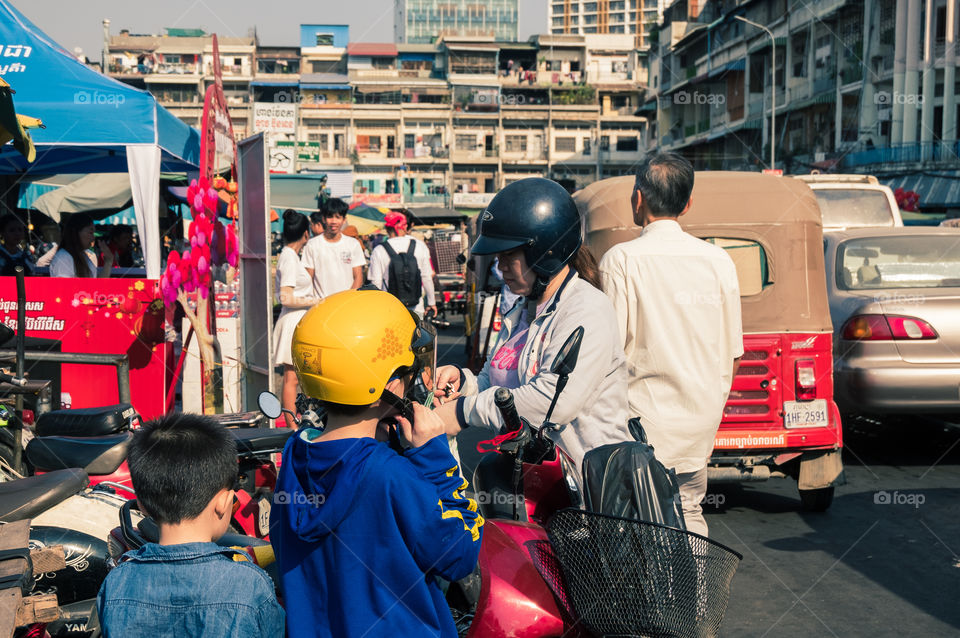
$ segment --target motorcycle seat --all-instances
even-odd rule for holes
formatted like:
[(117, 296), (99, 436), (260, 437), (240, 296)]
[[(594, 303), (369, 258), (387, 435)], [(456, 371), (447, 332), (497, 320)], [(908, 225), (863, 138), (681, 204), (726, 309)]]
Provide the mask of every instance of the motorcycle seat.
[(283, 448), (287, 440), (294, 430), (289, 428), (241, 428), (227, 430), (237, 439), (237, 448), (238, 454), (248, 454)]
[(30, 477), (0, 483), (0, 521), (12, 522), (31, 518), (56, 505), (82, 490), (90, 482), (87, 475), (82, 469), (70, 468)]
[(39, 416), (35, 428), (37, 436), (44, 437), (51, 436), (74, 437), (93, 437), (110, 435), (118, 433), (128, 429), (129, 418), (136, 413), (130, 404), (123, 403), (109, 406), (75, 409), (50, 411)]
[(81, 466), (89, 475), (108, 475), (116, 471), (126, 458), (133, 432), (127, 431), (107, 436), (89, 437), (76, 437), (54, 436), (38, 437), (31, 440), (26, 449), (27, 460), (38, 470), (47, 471)]

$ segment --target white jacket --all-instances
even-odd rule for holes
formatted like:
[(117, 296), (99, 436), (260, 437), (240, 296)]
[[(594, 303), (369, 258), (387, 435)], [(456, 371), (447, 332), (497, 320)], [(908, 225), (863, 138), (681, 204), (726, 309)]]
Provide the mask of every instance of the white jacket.
[[(579, 326), (583, 326), (584, 334), (576, 367), (560, 396), (551, 419), (555, 423), (568, 425), (559, 433), (550, 434), (580, 466), (585, 452), (602, 445), (633, 440), (628, 428), (627, 370), (612, 302), (602, 293), (574, 273), (554, 296), (545, 310), (531, 322), (526, 342), (519, 356), (518, 369), (520, 387), (512, 390), (517, 411), (535, 427), (542, 423), (555, 391), (557, 376), (550, 372), (550, 367), (569, 335)], [(489, 360), (477, 377), (465, 370), (461, 391), (465, 396), (458, 404), (459, 424), (499, 429), (503, 423), (494, 401), (495, 388), (489, 384)], [(492, 352), (508, 341), (521, 315), (523, 306), (522, 300), (506, 315)]]

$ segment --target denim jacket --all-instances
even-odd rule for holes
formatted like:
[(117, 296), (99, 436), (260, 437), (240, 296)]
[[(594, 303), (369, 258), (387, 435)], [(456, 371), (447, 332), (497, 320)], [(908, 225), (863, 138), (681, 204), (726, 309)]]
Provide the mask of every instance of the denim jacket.
[(284, 633), (284, 613), (276, 599), (273, 582), (265, 572), (248, 560), (235, 561), (234, 556), (246, 557), (243, 553), (211, 543), (189, 543), (165, 546), (150, 543), (137, 550), (128, 552), (117, 567), (109, 573), (98, 594), (97, 609), (105, 638), (136, 635), (177, 638), (201, 636), (281, 637)]

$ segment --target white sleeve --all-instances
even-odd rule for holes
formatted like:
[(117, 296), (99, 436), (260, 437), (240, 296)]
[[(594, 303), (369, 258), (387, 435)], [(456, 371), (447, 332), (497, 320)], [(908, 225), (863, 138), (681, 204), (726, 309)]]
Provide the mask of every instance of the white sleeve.
[(427, 306), (432, 306), (436, 305), (435, 292), (433, 281), (433, 275), (434, 273), (430, 257), (430, 253), (425, 243), (418, 241), (415, 252), (419, 254), (417, 261), (421, 274), (422, 283), (425, 294), (425, 302)]
[(599, 268), (602, 280), (603, 290), (612, 303), (618, 327), (621, 347), (627, 348), (632, 338), (629, 331), (630, 304), (625, 284), (625, 276), (619, 259), (619, 254), (615, 252), (609, 252), (602, 258)]
[(354, 239), (353, 244), (353, 250), (352, 248), (353, 255), (351, 260), (353, 267), (362, 266), (366, 265), (366, 260), (361, 243), (358, 240)]
[(307, 242), (302, 251), (301, 262), (305, 269), (316, 270), (316, 258), (313, 250), (315, 245), (312, 239)]
[(285, 249), (281, 254), (277, 264), (277, 269), (280, 275), (279, 288), (287, 287), (296, 288), (297, 272), (297, 266), (295, 257)]
[(51, 262), (49, 271), (51, 277), (75, 277), (75, 269), (72, 257), (64, 250), (58, 250)]
[[(537, 425), (544, 419), (555, 392), (558, 375), (549, 371), (549, 365), (556, 357), (570, 332), (578, 325), (584, 327), (583, 340), (576, 368), (569, 378), (567, 389), (560, 394), (551, 420), (556, 423), (570, 423), (597, 397), (601, 386), (610, 383), (609, 377), (617, 374), (617, 369), (611, 367), (619, 350), (618, 339), (612, 324), (609, 305), (601, 301), (592, 307), (568, 308), (552, 330), (554, 337), (538, 359), (538, 373), (526, 383), (512, 390), (518, 414)], [(494, 400), (496, 388), (491, 386), (474, 395), (463, 396), (461, 407), (465, 423), (497, 429), (503, 424)], [(476, 384), (482, 388), (479, 377)]]
[(382, 290), (386, 289), (384, 278), (384, 260), (386, 252), (382, 245), (378, 245), (372, 252), (370, 260), (370, 265), (368, 273), (368, 280), (374, 285)]
[(725, 267), (725, 272), (721, 274), (721, 279), (723, 302), (723, 311), (726, 331), (729, 338), (729, 347), (732, 358), (739, 358), (744, 354), (741, 311), (741, 301), (739, 289), (739, 282), (736, 269), (729, 257), (727, 257), (729, 268)]

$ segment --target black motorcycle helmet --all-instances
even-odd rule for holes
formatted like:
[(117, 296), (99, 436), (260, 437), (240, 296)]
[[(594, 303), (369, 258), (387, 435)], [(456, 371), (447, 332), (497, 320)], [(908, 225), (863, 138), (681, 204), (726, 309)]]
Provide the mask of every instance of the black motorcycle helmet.
[(479, 226), (479, 235), (470, 252), (476, 255), (490, 255), (522, 247), (527, 264), (538, 277), (530, 298), (540, 299), (549, 280), (574, 258), (582, 242), (581, 216), (573, 199), (561, 185), (549, 179), (533, 177), (515, 181), (499, 191), (481, 215)]

